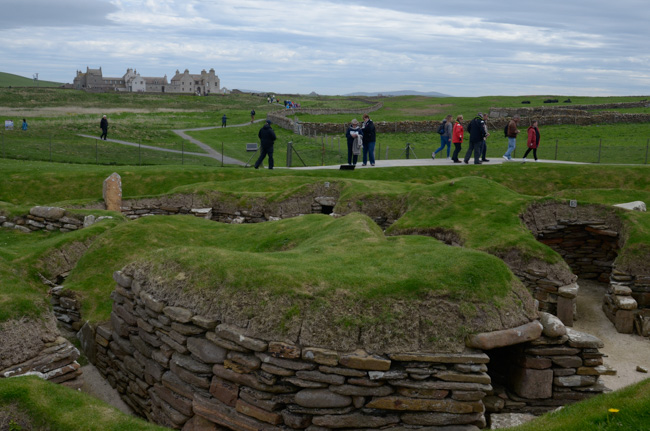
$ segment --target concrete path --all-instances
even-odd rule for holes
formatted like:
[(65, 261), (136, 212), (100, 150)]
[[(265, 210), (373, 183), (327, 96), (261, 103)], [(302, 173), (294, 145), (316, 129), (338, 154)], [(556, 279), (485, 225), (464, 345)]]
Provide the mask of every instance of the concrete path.
[[(205, 153), (187, 152), (148, 145), (144, 145), (115, 139), (107, 139), (107, 141), (125, 145), (139, 147), (151, 150), (211, 158), (221, 161), (226, 165), (251, 166), (246, 162), (223, 155), (208, 145), (188, 135), (186, 132), (208, 130), (221, 128), (221, 126), (206, 127), (187, 129), (176, 129), (172, 131), (182, 138), (196, 145), (205, 151)], [(405, 159), (377, 160), (375, 167), (368, 165), (364, 167), (361, 163), (357, 164), (355, 169), (367, 169), (389, 167), (430, 166), (445, 166), (449, 165), (466, 166), (462, 162), (457, 164), (449, 159), (443, 158), (413, 158)], [(279, 167), (275, 168), (279, 169), (314, 170), (329, 169), (333, 170), (340, 169), (340, 164), (335, 165), (319, 166), (295, 167), (287, 168)], [(489, 162), (484, 162), (485, 166), (507, 163), (523, 163), (523, 159), (514, 159), (507, 161), (501, 157), (492, 157)], [(589, 163), (551, 160), (546, 160), (538, 159), (542, 163), (571, 164), (587, 164)], [(226, 127), (243, 127), (251, 124), (251, 122), (228, 126)], [(78, 136), (94, 139), (100, 139), (96, 136), (80, 134)], [(265, 121), (264, 119), (257, 119), (253, 123)], [(536, 163), (531, 158), (526, 163)], [(473, 165), (471, 159), (468, 165)]]
[[(106, 141), (130, 146), (138, 147), (150, 150), (166, 152), (178, 154), (185, 154), (195, 156), (212, 158), (223, 162), (223, 164), (246, 166), (245, 162), (223, 155), (208, 145), (186, 134), (186, 132), (208, 130), (220, 128), (222, 126), (211, 126), (209, 127), (187, 129), (177, 129), (172, 131), (184, 139), (196, 145), (205, 151), (205, 153), (190, 152), (164, 148), (150, 145), (146, 145), (115, 139), (106, 139)], [(241, 127), (250, 125), (251, 122), (228, 126), (226, 127)], [(78, 135), (90, 139), (99, 139), (99, 137), (90, 135), (80, 134)], [(257, 119), (253, 123), (265, 121), (264, 119)]]

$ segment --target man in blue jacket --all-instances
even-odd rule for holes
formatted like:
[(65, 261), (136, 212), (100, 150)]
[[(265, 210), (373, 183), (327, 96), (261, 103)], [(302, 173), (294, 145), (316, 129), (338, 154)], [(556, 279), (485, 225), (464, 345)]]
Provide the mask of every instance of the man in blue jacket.
[(267, 119), (265, 124), (258, 133), (259, 138), (261, 143), (261, 153), (254, 166), (257, 170), (268, 153), (269, 163), (269, 169), (273, 169), (274, 165), (273, 152), (274, 141), (276, 140), (276, 136), (274, 131), (271, 127), (271, 121)]

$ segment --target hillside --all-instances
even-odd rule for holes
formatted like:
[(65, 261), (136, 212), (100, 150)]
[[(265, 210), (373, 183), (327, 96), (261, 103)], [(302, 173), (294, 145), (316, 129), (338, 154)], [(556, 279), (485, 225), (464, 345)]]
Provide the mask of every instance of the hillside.
[[(0, 73), (0, 87), (35, 87), (37, 86), (33, 79), (17, 75), (1, 72)], [(58, 82), (46, 81), (38, 80), (38, 87), (58, 87), (64, 84)]]

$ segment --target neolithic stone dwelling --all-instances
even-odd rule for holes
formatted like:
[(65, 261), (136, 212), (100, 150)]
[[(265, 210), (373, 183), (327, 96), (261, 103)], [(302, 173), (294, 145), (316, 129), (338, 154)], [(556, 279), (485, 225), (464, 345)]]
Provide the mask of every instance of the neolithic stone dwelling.
[(182, 74), (178, 70), (169, 83), (166, 75), (159, 77), (143, 77), (134, 69), (128, 69), (122, 77), (104, 77), (101, 69), (91, 69), (87, 67), (87, 72), (78, 71), (73, 81), (73, 89), (92, 91), (150, 92), (165, 93), (185, 93), (206, 95), (220, 91), (220, 81), (213, 68), (208, 72), (202, 70), (200, 74), (190, 74), (187, 68)]

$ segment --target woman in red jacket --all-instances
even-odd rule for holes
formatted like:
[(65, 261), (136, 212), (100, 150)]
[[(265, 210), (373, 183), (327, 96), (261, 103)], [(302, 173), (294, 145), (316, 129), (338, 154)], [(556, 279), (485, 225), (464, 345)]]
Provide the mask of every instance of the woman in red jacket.
[(526, 161), (526, 157), (532, 149), (535, 162), (539, 161), (538, 160), (537, 155), (537, 149), (539, 145), (540, 139), (540, 132), (538, 126), (538, 121), (534, 120), (532, 124), (528, 129), (528, 137), (527, 144), (528, 148), (523, 157), (523, 163), (527, 162)]
[(458, 160), (458, 155), (461, 149), (461, 145), (463, 141), (464, 133), (464, 128), (462, 124), (463, 119), (463, 115), (458, 115), (456, 119), (456, 123), (454, 125), (452, 135), (452, 141), (455, 149), (453, 154), (452, 159), (454, 163), (461, 163), (459, 159)]

